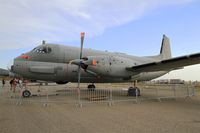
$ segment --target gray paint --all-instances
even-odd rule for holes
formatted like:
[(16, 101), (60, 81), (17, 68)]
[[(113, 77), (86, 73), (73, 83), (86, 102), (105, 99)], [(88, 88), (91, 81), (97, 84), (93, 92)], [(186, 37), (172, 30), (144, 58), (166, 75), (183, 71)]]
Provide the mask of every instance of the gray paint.
[[(14, 63), (13, 72), (17, 73), (23, 77), (33, 79), (49, 81), (60, 81), (77, 82), (77, 73), (78, 65), (81, 61), (84, 65), (84, 69), (81, 69), (81, 82), (93, 82), (97, 83), (116, 82), (131, 82), (135, 80), (141, 81), (145, 81), (153, 79), (163, 75), (167, 73), (172, 70), (185, 66), (200, 63), (199, 59), (200, 55), (196, 54), (191, 57), (193, 58), (171, 58), (171, 52), (169, 40), (164, 34), (163, 38), (160, 53), (159, 55), (146, 57), (140, 57), (117, 53), (113, 53), (89, 49), (83, 49), (83, 57), (88, 57), (83, 60), (79, 60), (80, 48), (68, 46), (53, 44), (44, 44), (25, 54), (30, 57), (27, 59), (23, 59), (20, 57), (15, 58)], [(92, 60), (96, 60), (96, 65), (92, 65)], [(162, 64), (164, 60), (166, 64)]]

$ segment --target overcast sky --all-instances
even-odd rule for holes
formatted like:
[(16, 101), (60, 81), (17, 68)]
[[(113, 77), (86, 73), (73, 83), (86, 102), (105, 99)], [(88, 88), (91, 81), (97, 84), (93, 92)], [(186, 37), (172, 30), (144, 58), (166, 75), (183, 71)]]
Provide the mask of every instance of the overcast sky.
[[(123, 52), (128, 54), (141, 56), (154, 55), (159, 53), (162, 36), (165, 33), (171, 40), (172, 56), (179, 56), (199, 52), (200, 52), (200, 15), (200, 2), (196, 0), (74, 0), (70, 1), (64, 0), (48, 0), (44, 1), (38, 0), (0, 0), (0, 67), (5, 68), (10, 60), (24, 52), (28, 51), (40, 44), (42, 40), (53, 43), (61, 43), (67, 45), (79, 46), (79, 35), (81, 31), (86, 31), (86, 37), (84, 47), (102, 50), (114, 51), (119, 52)], [(200, 65), (195, 66), (186, 68), (186, 69), (173, 72), (163, 78), (180, 78), (188, 80), (200, 80)]]

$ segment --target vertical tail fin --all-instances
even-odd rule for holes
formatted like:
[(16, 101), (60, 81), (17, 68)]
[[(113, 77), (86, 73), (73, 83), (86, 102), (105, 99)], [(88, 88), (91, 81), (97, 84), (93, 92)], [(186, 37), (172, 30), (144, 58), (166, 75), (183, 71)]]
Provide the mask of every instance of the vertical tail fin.
[(171, 51), (169, 38), (165, 35), (163, 35), (163, 37), (160, 51), (160, 55), (162, 59), (170, 59), (171, 57)]

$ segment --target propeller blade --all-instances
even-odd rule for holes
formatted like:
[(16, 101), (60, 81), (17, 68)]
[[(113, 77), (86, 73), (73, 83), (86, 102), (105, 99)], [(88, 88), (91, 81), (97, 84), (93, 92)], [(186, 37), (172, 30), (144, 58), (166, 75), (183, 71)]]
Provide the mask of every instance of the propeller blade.
[(97, 73), (94, 72), (86, 69), (85, 72), (86, 72), (94, 76), (97, 76)]
[(82, 59), (82, 55), (83, 47), (84, 40), (85, 32), (81, 32), (81, 46), (80, 55), (80, 59)]
[(74, 59), (76, 60), (72, 60), (68, 63), (70, 64), (79, 65), (77, 66), (81, 65), (81, 62), (83, 62), (79, 59)]
[[(79, 104), (81, 104), (80, 101), (80, 87), (81, 73), (81, 62), (82, 56), (83, 46), (85, 33), (83, 32), (81, 32), (80, 36), (81, 34), (81, 44), (80, 55), (80, 59), (78, 69), (78, 88), (77, 86), (78, 90), (78, 94)], [(76, 63), (77, 63), (77, 62), (76, 61)]]

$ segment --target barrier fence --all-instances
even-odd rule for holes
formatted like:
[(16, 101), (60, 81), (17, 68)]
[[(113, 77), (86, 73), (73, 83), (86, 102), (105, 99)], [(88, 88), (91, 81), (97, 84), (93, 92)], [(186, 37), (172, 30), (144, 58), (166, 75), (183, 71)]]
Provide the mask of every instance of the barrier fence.
[[(22, 86), (18, 85), (15, 92), (9, 88), (12, 88), (7, 84), (4, 88), (1, 84), (0, 93), (0, 98), (3, 100), (8, 100), (16, 104), (16, 105), (20, 105), (30, 103), (40, 103), (47, 107), (50, 103), (63, 104), (74, 104), (80, 106), (96, 103), (104, 103), (111, 106), (119, 102), (128, 102), (139, 103), (143, 101), (148, 101), (153, 100), (160, 101), (167, 99), (187, 98), (195, 95), (195, 89), (193, 85), (177, 84), (171, 84), (173, 85), (165, 84), (138, 84), (138, 89), (139, 87), (141, 96), (128, 96), (128, 87), (131, 84), (101, 84), (96, 86), (98, 87), (94, 90), (88, 90), (85, 84), (78, 89), (75, 84), (67, 85), (63, 85), (49, 84), (49, 85), (29, 84), (26, 88)], [(22, 92), (26, 89), (30, 90), (32, 94), (30, 98), (22, 98)]]

